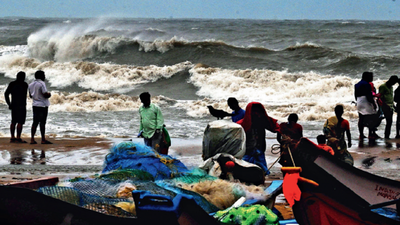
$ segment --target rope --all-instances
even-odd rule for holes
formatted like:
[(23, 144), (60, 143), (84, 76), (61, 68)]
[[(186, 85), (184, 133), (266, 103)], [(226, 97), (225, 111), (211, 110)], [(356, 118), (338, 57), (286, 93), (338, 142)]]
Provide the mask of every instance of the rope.
[(294, 167), (296, 167), (294, 160), (292, 156), (292, 154), (290, 149), (288, 146), (288, 151), (292, 161)]
[(271, 152), (272, 154), (276, 154), (280, 153), (280, 145), (278, 144), (273, 144), (271, 147)]
[(272, 165), (267, 169), (269, 170), (274, 166), (277, 161), (281, 158), (282, 154), (272, 163)]

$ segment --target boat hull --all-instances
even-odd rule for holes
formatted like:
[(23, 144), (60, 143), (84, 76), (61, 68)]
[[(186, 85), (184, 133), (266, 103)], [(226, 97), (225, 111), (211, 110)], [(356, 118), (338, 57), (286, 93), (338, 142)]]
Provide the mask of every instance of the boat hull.
[[(370, 206), (394, 200), (399, 198), (400, 188), (400, 182), (377, 176), (363, 171), (338, 160), (319, 148), (312, 142), (307, 139), (303, 138), (298, 145), (293, 154), (296, 166), (302, 166), (302, 171), (299, 176), (316, 181), (320, 185), (316, 187), (306, 183), (299, 183), (299, 187), (302, 193), (300, 201), (295, 203), (293, 210), (297, 221), (301, 224), (395, 224), (399, 224), (400, 222), (394, 219), (386, 217), (372, 211)], [(396, 210), (396, 204), (387, 205), (388, 209)]]

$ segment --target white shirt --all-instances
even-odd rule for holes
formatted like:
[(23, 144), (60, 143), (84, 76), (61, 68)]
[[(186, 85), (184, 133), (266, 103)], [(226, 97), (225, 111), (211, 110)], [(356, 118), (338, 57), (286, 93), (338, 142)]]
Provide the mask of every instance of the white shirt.
[(29, 86), (29, 92), (32, 97), (33, 101), (32, 106), (41, 107), (47, 107), (51, 104), (50, 103), (49, 99), (44, 97), (44, 93), (48, 92), (45, 84), (44, 81), (43, 81), (39, 79), (34, 80)]

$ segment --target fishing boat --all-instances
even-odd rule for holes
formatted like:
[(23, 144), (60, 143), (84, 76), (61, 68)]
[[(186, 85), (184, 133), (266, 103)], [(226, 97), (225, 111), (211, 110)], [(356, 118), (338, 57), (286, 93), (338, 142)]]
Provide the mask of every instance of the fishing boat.
[(337, 159), (321, 149), (315, 144), (308, 139), (302, 138), (293, 153), (293, 158), (296, 166), (303, 168), (300, 174), (301, 177), (312, 180), (319, 184), (318, 186), (312, 185), (306, 182), (299, 182), (298, 185), (301, 191), (301, 199), (294, 204), (293, 211), (296, 219), (298, 223), (303, 225), (330, 224), (344, 224), (348, 225), (357, 224), (400, 224), (399, 214), (400, 206), (400, 182), (375, 175), (359, 169)]
[[(181, 225), (192, 224), (220, 224), (216, 219), (197, 204), (192, 197), (184, 194), (179, 194), (172, 198), (166, 196), (150, 194), (145, 191), (134, 191), (133, 195), (136, 206), (136, 216), (125, 215), (119, 211), (115, 207), (109, 208), (104, 205), (98, 206), (103, 208), (94, 210), (83, 207), (38, 192), (34, 189), (56, 185), (58, 182), (58, 177), (49, 177), (42, 179), (18, 182), (7, 185), (0, 186), (0, 220), (1, 224), (12, 224), (16, 225), (35, 224), (42, 225), (49, 224), (88, 225), (111, 224), (126, 225), (143, 224), (177, 224)], [(281, 193), (282, 181), (278, 180), (272, 182), (270, 186), (264, 190), (269, 193), (271, 198), (264, 204), (272, 206), (276, 196)], [(116, 210), (113, 215), (108, 212)]]

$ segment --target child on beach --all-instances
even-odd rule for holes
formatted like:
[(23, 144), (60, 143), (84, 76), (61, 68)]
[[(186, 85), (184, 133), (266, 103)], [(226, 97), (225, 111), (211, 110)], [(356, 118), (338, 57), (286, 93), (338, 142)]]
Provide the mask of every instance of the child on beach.
[(330, 146), (326, 145), (326, 136), (324, 135), (318, 135), (317, 138), (318, 147), (319, 147), (323, 150), (329, 153), (333, 156), (335, 154), (333, 150)]
[[(350, 130), (350, 126), (348, 120), (344, 119), (342, 116), (344, 112), (344, 109), (342, 105), (337, 105), (335, 108), (335, 116), (328, 118), (323, 127), (323, 131), (326, 136), (328, 140), (327, 145), (331, 147), (335, 152), (335, 156), (339, 159), (353, 166), (354, 162), (352, 155), (346, 150), (352, 146)], [(345, 138), (345, 134), (347, 136), (348, 142), (346, 144)]]

